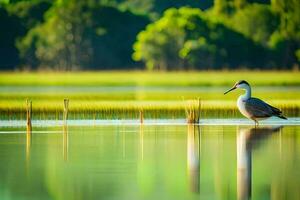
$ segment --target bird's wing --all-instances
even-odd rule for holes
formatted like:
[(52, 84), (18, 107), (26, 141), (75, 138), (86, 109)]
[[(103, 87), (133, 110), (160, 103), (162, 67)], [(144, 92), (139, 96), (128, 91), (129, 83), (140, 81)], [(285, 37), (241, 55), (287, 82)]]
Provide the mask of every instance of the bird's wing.
[(268, 104), (268, 105), (272, 110), (275, 114), (280, 114), (283, 112), (281, 110)]
[(273, 111), (269, 105), (263, 101), (259, 99), (255, 98), (249, 98), (245, 103), (246, 110), (252, 115), (250, 116), (261, 117), (269, 117), (273, 115)]

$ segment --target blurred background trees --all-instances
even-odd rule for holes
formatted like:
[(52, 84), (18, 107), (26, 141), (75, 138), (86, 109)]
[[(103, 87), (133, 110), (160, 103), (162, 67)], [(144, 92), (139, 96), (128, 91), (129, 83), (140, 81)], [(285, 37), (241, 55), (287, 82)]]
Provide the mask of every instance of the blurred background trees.
[(0, 0), (0, 69), (26, 69), (33, 70), (40, 69), (63, 70), (112, 69), (145, 69), (170, 70), (240, 68), (253, 68), (268, 69), (272, 68), (289, 69), (299, 65), (300, 59), (300, 2), (296, 0), (200, 0), (69, 0)]

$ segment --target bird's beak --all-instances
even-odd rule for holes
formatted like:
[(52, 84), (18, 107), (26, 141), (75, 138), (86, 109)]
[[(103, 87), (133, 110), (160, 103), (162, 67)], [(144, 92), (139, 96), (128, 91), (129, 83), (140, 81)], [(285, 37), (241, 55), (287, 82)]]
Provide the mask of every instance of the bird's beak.
[(232, 88), (225, 92), (224, 91), (224, 95), (230, 92), (231, 91), (236, 89), (236, 86), (233, 86)]

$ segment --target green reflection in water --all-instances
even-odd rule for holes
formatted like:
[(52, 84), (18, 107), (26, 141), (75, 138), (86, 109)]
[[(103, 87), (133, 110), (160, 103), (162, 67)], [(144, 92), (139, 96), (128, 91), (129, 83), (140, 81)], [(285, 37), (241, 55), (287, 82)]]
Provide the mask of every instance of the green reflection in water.
[[(6, 200), (11, 199), (136, 199), (256, 199), (300, 199), (300, 126), (273, 127), (256, 129), (249, 127), (223, 126), (106, 126), (84, 127), (70, 127), (34, 128), (32, 133), (14, 133), (22, 129), (1, 128), (0, 140), (0, 199)], [(40, 131), (49, 131), (44, 133)]]

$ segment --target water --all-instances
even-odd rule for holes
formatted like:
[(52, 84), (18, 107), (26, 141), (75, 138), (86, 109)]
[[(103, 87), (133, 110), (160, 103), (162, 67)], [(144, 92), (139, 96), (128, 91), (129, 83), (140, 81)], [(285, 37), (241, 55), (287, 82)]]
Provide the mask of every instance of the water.
[(143, 126), (128, 123), (120, 124), (72, 125), (65, 127), (60, 125), (34, 126), (31, 134), (26, 134), (26, 128), (18, 126), (0, 126), (0, 200), (20, 199), (24, 200), (41, 199), (123, 199), (128, 200), (139, 199), (189, 199), (254, 199), (261, 200), (268, 199), (293, 200), (300, 199), (300, 125), (290, 125), (283, 127), (274, 124), (266, 124), (255, 130), (251, 125), (209, 124), (197, 126), (187, 125), (183, 123), (154, 125), (150, 123)]
[[(78, 120), (68, 120), (68, 125), (73, 126), (109, 126), (114, 125), (118, 126), (125, 125), (140, 126), (140, 119), (125, 119), (107, 120), (101, 119), (97, 120), (91, 119), (80, 119)], [(253, 121), (246, 118), (228, 118), (230, 119), (222, 118), (209, 118), (207, 119), (201, 119), (199, 123), (204, 126), (211, 125), (254, 125)], [(178, 118), (179, 119), (143, 119), (143, 126), (149, 126), (153, 125), (158, 126), (163, 126), (185, 125), (187, 124), (186, 119), (182, 119)], [(261, 125), (289, 125), (287, 126), (296, 125), (300, 125), (300, 117), (289, 117), (287, 121), (276, 117), (272, 117), (258, 122)], [(33, 120), (31, 124), (35, 127), (45, 127), (62, 126), (65, 122), (62, 120)], [(26, 125), (26, 120), (0, 120), (0, 127), (22, 127)], [(25, 128), (22, 132), (26, 132)]]

